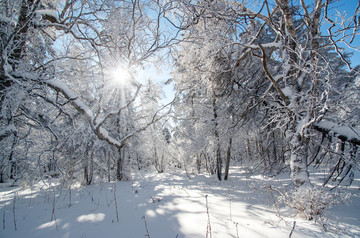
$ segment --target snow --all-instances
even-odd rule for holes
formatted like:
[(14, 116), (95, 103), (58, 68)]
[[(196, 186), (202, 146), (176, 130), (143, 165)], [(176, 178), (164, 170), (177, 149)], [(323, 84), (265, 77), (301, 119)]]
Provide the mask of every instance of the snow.
[(355, 85), (356, 87), (360, 87), (360, 76), (357, 76), (355, 81)]
[(283, 88), (282, 91), (284, 94), (286, 96), (290, 98), (292, 97), (293, 93), (292, 89), (289, 87), (287, 86)]
[(47, 80), (46, 82), (47, 84), (55, 87), (61, 90), (69, 99), (73, 99), (77, 98), (77, 96), (71, 89), (67, 87), (67, 85), (62, 82), (58, 80), (53, 79), (51, 80)]
[(0, 13), (0, 22), (3, 22), (12, 26), (13, 27), (17, 26), (16, 25), (16, 21), (12, 20), (12, 19), (7, 17), (4, 15)]
[[(246, 174), (240, 167), (232, 170), (230, 181), (218, 182), (215, 177), (210, 177), (206, 175), (193, 175), (190, 181), (185, 174), (178, 172), (160, 174), (153, 172), (134, 174), (132, 181), (113, 183), (103, 183), (86, 187), (74, 186), (70, 189), (56, 188), (53, 181), (51, 186), (40, 183), (31, 189), (11, 188), (4, 186), (0, 187), (0, 218), (5, 222), (0, 222), (0, 238), (33, 237), (88, 237), (153, 237), (205, 237), (208, 223), (205, 195), (207, 196), (212, 237), (288, 237), (295, 221), (296, 225), (292, 237), (349, 237), (360, 236), (360, 201), (358, 187), (353, 189), (354, 194), (350, 206), (344, 205), (339, 205), (331, 210), (328, 223), (339, 228), (325, 233), (316, 222), (295, 218), (293, 211), (284, 207), (277, 208), (273, 206), (274, 198), (271, 194), (262, 192), (265, 183), (271, 183), (278, 188), (281, 180), (281, 186), (285, 186), (290, 180), (281, 178), (276, 179), (259, 176), (247, 178)], [(116, 207), (118, 208), (119, 222), (116, 217)], [(17, 230), (14, 229), (14, 210)], [(116, 190), (116, 201), (113, 197)], [(56, 219), (50, 220), (54, 214)], [(360, 181), (355, 181), (357, 187)]]
[(269, 42), (271, 43), (266, 43), (261, 45), (262, 47), (267, 48), (280, 48), (282, 46), (281, 42)]
[(38, 9), (40, 10), (36, 10), (36, 13), (43, 15), (47, 15), (52, 17), (56, 19), (58, 19), (58, 16), (56, 11), (54, 10), (42, 9)]
[(108, 140), (111, 144), (121, 146), (121, 143), (115, 139), (110, 136), (108, 131), (107, 130), (103, 128), (99, 128), (99, 131), (100, 133), (103, 137), (108, 139)]
[(346, 140), (355, 140), (360, 141), (360, 131), (348, 126), (340, 125), (330, 121), (321, 121), (315, 124), (317, 126), (323, 129), (329, 130), (338, 135), (344, 136), (348, 139)]
[(8, 125), (2, 129), (0, 129), (0, 138), (4, 137), (12, 133), (17, 132), (17, 130), (14, 124), (10, 124)]

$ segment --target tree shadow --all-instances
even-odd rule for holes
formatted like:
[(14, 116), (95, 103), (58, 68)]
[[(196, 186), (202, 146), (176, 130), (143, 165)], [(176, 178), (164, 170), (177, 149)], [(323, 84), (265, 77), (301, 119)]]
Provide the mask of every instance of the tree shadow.
[[(216, 177), (212, 177), (204, 174), (192, 175), (190, 180), (183, 172), (164, 173), (158, 174), (153, 172), (134, 174), (134, 180), (114, 183), (103, 183), (80, 188), (51, 190), (25, 191), (10, 189), (1, 190), (3, 196), (0, 200), (0, 215), (5, 214), (5, 229), (0, 229), (0, 237), (143, 237), (148, 235), (152, 237), (205, 237), (210, 225), (213, 237), (272, 237), (281, 236), (288, 237), (293, 225), (293, 220), (298, 222), (293, 236), (323, 237), (324, 233), (317, 224), (293, 217), (294, 213), (284, 207), (273, 207), (275, 198), (264, 189), (269, 184), (278, 189), (291, 182), (287, 177), (269, 180), (260, 176), (249, 176), (246, 172), (238, 168), (234, 168), (228, 181), (218, 181)], [(329, 217), (330, 223), (344, 228), (343, 234), (351, 236), (359, 233), (359, 218), (350, 208), (335, 207), (334, 215)], [(16, 212), (17, 232), (13, 229), (12, 200), (11, 195), (17, 191)], [(335, 209), (344, 209), (342, 212)], [(357, 199), (355, 205), (360, 203)]]

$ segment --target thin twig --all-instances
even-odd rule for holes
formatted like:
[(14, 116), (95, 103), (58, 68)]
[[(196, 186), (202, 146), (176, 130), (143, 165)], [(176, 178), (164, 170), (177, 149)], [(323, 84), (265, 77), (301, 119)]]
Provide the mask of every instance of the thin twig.
[(114, 201), (115, 205), (116, 215), (117, 222), (119, 222), (119, 221), (118, 206), (116, 196), (116, 185), (115, 183), (113, 187), (114, 195)]
[(230, 216), (230, 221), (232, 221), (232, 210), (231, 201), (232, 203), (231, 198), (231, 193), (229, 188), (228, 192), (229, 198), (229, 202)]
[(236, 229), (236, 238), (239, 238), (238, 227), (238, 222), (235, 223)]
[(72, 205), (72, 200), (71, 195), (72, 197), (71, 190), (72, 192), (71, 187), (71, 183), (69, 186), (69, 203), (68, 207), (71, 207)]
[(211, 227), (210, 218), (208, 206), (208, 201), (207, 199), (208, 195), (205, 195), (206, 203), (206, 207), (208, 219), (207, 225), (206, 238), (208, 238), (210, 234), (210, 237), (211, 238), (212, 238)]
[(5, 210), (6, 210), (4, 206), (3, 219), (3, 230), (5, 230)]
[(149, 238), (151, 238), (149, 232), (146, 220), (145, 216), (142, 217), (142, 218), (144, 222), (146, 231), (146, 235), (145, 236)]
[(291, 231), (289, 235), (289, 238), (291, 238), (294, 230), (295, 230), (296, 225), (296, 221), (294, 221), (293, 224), (293, 226)]
[(54, 189), (53, 187), (53, 192), (54, 196), (53, 197), (52, 208), (52, 212), (51, 221), (54, 221), (56, 226), (57, 231), (58, 231), (58, 227), (55, 214), (56, 198), (56, 194)]
[(13, 205), (13, 210), (14, 224), (15, 231), (17, 231), (16, 216), (16, 211), (15, 213), (16, 207), (16, 194), (14, 194)]

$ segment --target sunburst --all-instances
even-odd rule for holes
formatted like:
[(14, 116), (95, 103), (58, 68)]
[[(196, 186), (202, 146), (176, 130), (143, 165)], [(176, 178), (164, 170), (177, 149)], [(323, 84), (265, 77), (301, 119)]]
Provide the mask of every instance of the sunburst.
[(132, 77), (128, 69), (122, 67), (118, 67), (113, 69), (112, 69), (110, 74), (111, 78), (111, 81), (113, 84), (123, 86), (130, 82)]

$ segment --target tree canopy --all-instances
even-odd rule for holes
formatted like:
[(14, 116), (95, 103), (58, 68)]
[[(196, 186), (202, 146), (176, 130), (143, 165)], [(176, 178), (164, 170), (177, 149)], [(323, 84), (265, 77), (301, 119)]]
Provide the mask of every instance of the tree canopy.
[[(152, 1), (132, 0), (5, 0), (0, 3), (1, 44), (0, 77), (0, 182), (24, 180), (29, 182), (46, 177), (60, 177), (69, 185), (75, 180), (91, 185), (95, 178), (109, 181), (129, 179), (130, 171), (154, 167), (159, 173), (174, 167), (185, 169), (187, 173), (206, 171), (217, 176), (219, 180), (228, 179), (230, 163), (237, 163), (256, 170), (272, 174), (289, 168), (294, 187), (298, 189), (309, 186), (309, 165), (331, 164), (325, 184), (330, 181), (341, 182), (359, 168), (359, 67), (351, 67), (351, 51), (359, 51), (359, 19), (360, 3), (349, 16), (333, 10), (338, 1), (326, 0), (301, 1), (267, 0), (253, 2), (218, 0), (156, 0)], [(172, 76), (166, 83), (174, 86), (174, 100), (165, 105), (161, 105), (161, 88), (158, 83), (138, 78), (136, 73), (152, 65), (161, 69), (161, 64), (171, 64)]]

